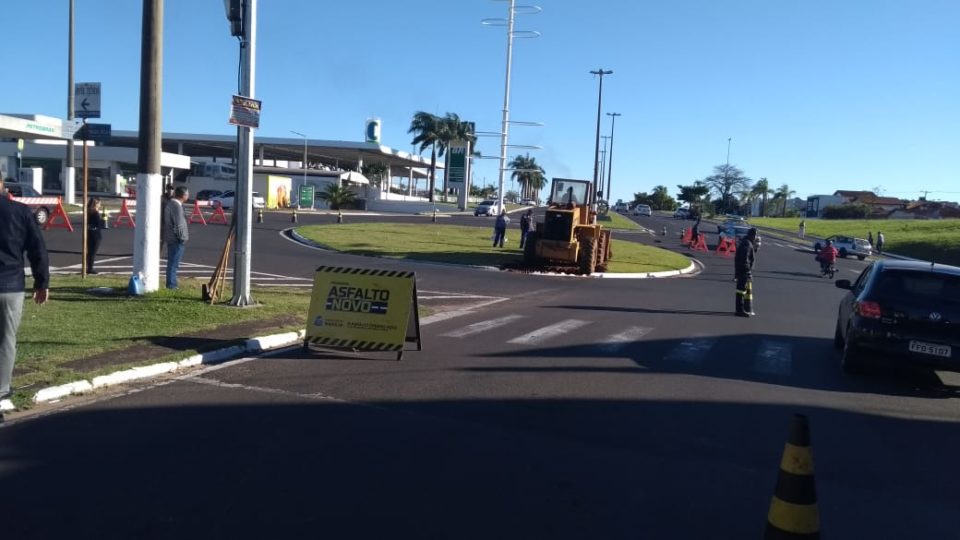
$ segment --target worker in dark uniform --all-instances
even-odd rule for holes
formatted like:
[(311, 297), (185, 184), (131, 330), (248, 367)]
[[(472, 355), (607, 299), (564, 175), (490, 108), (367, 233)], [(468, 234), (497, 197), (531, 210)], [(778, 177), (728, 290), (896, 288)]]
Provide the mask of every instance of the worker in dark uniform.
[(752, 304), (753, 297), (752, 292), (752, 270), (755, 260), (755, 245), (757, 237), (757, 229), (751, 228), (742, 240), (736, 250), (735, 265), (736, 291), (736, 316), (749, 317), (754, 315)]

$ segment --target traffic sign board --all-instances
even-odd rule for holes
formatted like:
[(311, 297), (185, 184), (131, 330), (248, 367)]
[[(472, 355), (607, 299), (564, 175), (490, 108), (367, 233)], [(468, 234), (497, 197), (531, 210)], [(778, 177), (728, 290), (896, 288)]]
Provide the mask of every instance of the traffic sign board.
[(95, 82), (93, 83), (76, 83), (74, 92), (75, 102), (75, 116), (79, 118), (100, 118), (101, 114), (101, 83)]
[(112, 128), (111, 124), (87, 123), (76, 133), (75, 138), (80, 138), (102, 144), (109, 144), (112, 134)]

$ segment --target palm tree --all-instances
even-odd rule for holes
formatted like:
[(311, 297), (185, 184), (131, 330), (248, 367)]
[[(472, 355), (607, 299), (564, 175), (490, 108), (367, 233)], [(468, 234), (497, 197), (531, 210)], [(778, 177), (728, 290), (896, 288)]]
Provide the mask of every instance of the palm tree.
[(776, 191), (774, 197), (774, 201), (779, 199), (781, 207), (781, 217), (784, 217), (786, 213), (786, 208), (787, 202), (789, 198), (797, 193), (786, 184), (782, 184)]
[(327, 202), (331, 209), (337, 210), (352, 203), (356, 199), (356, 194), (340, 184), (338, 182), (330, 184), (322, 191), (317, 194), (318, 198)]
[(521, 186), (522, 197), (527, 198), (536, 199), (538, 194), (546, 184), (546, 178), (544, 169), (536, 162), (536, 158), (532, 157), (528, 154), (521, 156), (516, 156), (507, 166), (513, 170), (511, 177), (516, 180)]
[(422, 152), (428, 147), (432, 148), (429, 181), (429, 199), (432, 203), (435, 199), (434, 193), (435, 187), (435, 176), (437, 153), (437, 147), (440, 142), (441, 133), (443, 128), (441, 119), (434, 115), (423, 111), (419, 111), (414, 114), (408, 133), (412, 133), (416, 134), (412, 142), (413, 145), (419, 145), (419, 151)]
[(774, 194), (774, 191), (769, 187), (768, 178), (762, 177), (755, 183), (750, 192), (753, 196), (762, 198), (760, 212), (760, 216), (763, 217), (765, 216), (767, 201), (767, 196)]

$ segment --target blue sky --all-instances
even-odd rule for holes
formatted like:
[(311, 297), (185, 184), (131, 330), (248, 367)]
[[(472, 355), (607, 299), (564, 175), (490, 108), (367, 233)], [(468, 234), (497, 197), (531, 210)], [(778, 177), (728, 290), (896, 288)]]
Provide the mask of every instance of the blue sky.
[[(732, 138), (730, 161), (753, 179), (766, 177), (774, 187), (786, 183), (800, 195), (879, 187), (888, 195), (909, 198), (929, 189), (931, 199), (960, 200), (960, 69), (960, 4), (954, 0), (669, 0), (540, 0), (542, 14), (519, 17), (517, 29), (538, 30), (542, 37), (515, 41), (511, 118), (545, 123), (544, 128), (513, 127), (510, 142), (543, 146), (532, 153), (551, 176), (592, 178), (598, 81), (588, 72), (602, 67), (616, 72), (604, 79), (604, 112), (618, 112), (613, 165), (613, 200), (663, 184), (671, 188), (706, 176), (726, 159), (727, 139)], [(357, 0), (337, 3), (306, 0), (260, 0), (256, 97), (264, 101), (260, 135), (285, 137), (294, 129), (317, 139), (362, 140), (364, 120), (372, 115), (382, 119), (384, 144), (409, 151), (408, 124), (414, 111), (456, 112), (485, 131), (498, 131), (502, 104), (505, 51), (504, 29), (483, 27), (480, 19), (505, 16), (506, 3), (487, 0)], [(232, 134), (227, 120), (229, 97), (236, 89), (237, 44), (228, 31), (221, 0), (166, 0), (163, 125), (165, 131)], [(66, 116), (67, 0), (2, 1), (5, 24), (0, 109), (4, 111)], [(141, 9), (140, 0), (76, 0), (76, 81), (102, 81), (104, 119), (118, 129), (137, 129)], [(477, 181), (496, 182), (496, 162), (483, 160), (477, 168)], [(498, 138), (481, 138), (480, 149), (485, 155), (498, 155)], [(604, 115), (602, 133), (609, 134), (609, 119)]]

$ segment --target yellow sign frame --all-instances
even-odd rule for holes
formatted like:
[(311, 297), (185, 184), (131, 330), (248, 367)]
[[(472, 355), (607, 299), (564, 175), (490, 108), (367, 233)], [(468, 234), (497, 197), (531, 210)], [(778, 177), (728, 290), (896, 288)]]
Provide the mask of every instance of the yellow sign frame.
[(387, 352), (398, 352), (397, 360), (401, 360), (406, 342), (416, 343), (416, 351), (422, 350), (415, 273), (410, 271), (385, 270), (327, 266), (320, 266), (316, 271), (303, 344), (307, 348), (313, 345), (342, 349)]

